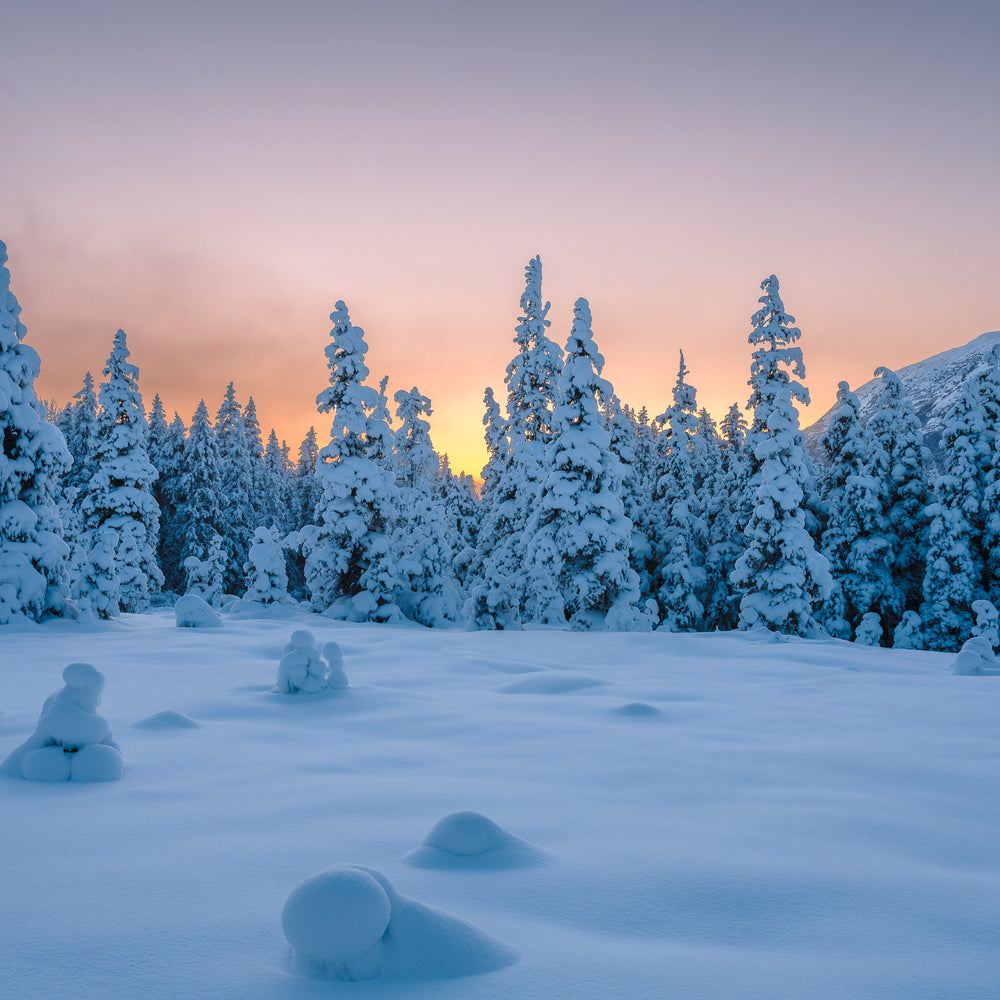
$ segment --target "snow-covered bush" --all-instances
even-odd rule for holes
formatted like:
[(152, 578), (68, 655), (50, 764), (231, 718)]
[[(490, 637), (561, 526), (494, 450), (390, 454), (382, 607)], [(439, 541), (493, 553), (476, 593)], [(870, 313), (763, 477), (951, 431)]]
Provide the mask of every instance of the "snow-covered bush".
[(964, 643), (954, 662), (954, 673), (958, 675), (1000, 675), (1000, 665), (987, 639), (981, 636), (974, 636)]
[(870, 612), (863, 615), (862, 619), (857, 627), (854, 641), (860, 645), (877, 646), (881, 645), (882, 629), (880, 616), (876, 613)]
[(247, 578), (248, 588), (244, 600), (267, 605), (287, 599), (287, 577), (284, 552), (281, 545), (274, 538), (270, 530), (265, 527), (258, 527), (255, 531), (249, 550), (249, 559), (243, 568)]
[(189, 627), (193, 628), (206, 627), (221, 627), (222, 622), (219, 616), (203, 598), (196, 594), (191, 593), (178, 598), (174, 606), (177, 627)]
[(893, 649), (923, 649), (922, 632), (922, 624), (919, 615), (914, 611), (905, 611), (894, 631), (893, 638)]
[(97, 713), (104, 684), (104, 676), (88, 663), (72, 663), (63, 670), (64, 687), (45, 701), (35, 732), (0, 765), (0, 774), (37, 781), (112, 781), (123, 777), (123, 762), (118, 744), (113, 740), (107, 721)]
[(972, 610), (976, 616), (976, 621), (972, 629), (972, 635), (982, 637), (994, 652), (1000, 645), (1000, 616), (994, 604), (988, 600), (977, 600), (972, 603)]
[(285, 648), (279, 666), (277, 690), (283, 694), (306, 693), (317, 693), (331, 687), (347, 687), (347, 682), (343, 670), (339, 646), (335, 643), (328, 643), (324, 650), (336, 660), (334, 683), (330, 683), (330, 667), (319, 651), (314, 636), (308, 630), (295, 630)]

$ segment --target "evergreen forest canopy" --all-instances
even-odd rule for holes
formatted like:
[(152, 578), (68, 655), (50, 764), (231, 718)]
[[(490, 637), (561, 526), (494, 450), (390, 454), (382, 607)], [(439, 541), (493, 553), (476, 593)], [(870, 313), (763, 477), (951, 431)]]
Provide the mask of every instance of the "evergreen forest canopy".
[(855, 395), (841, 382), (818, 467), (806, 453), (794, 403), (808, 401), (800, 332), (783, 305), (776, 276), (765, 278), (751, 324), (750, 395), (745, 416), (735, 403), (719, 424), (697, 402), (682, 353), (670, 404), (655, 418), (620, 401), (605, 376), (587, 299), (578, 299), (564, 348), (552, 341), (539, 257), (529, 261), (502, 404), (487, 387), (483, 420), (488, 456), (480, 490), (434, 451), (429, 432), (431, 401), (416, 388), (394, 393), (394, 421), (384, 379), (371, 380), (364, 332), (337, 301), (326, 355), (330, 382), (317, 396), (317, 409), (330, 422), (328, 440), (310, 428), (294, 459), (272, 430), (265, 443), (253, 399), (241, 404), (230, 383), (213, 418), (202, 400), (187, 427), (176, 412), (170, 422), (158, 395), (146, 414), (123, 331), (116, 333), (99, 385), (88, 372), (70, 404), (49, 414), (33, 389), (41, 364), (26, 338), (0, 242), (0, 420), (4, 441), (0, 478), (0, 623), (58, 615), (104, 619), (192, 593), (219, 608), (299, 600), (335, 619), (494, 629), (541, 625), (579, 629), (697, 631), (756, 629), (806, 636), (827, 635), (873, 645), (953, 651), (974, 634), (997, 646), (1000, 592), (1000, 352), (966, 385), (943, 430), (940, 467), (932, 466), (919, 422), (896, 374), (882, 367), (878, 411), (863, 424)]

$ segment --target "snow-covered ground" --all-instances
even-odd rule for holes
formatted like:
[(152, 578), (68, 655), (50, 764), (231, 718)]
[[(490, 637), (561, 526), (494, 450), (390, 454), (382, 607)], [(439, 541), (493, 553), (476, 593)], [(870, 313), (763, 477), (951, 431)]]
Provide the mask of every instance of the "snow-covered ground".
[[(329, 997), (544, 1000), (567, 998), (811, 998), (997, 998), (1000, 985), (1000, 678), (954, 676), (951, 656), (732, 635), (471, 633), (337, 623), (295, 611), (279, 619), (224, 620), (222, 629), (178, 629), (172, 612), (161, 611), (98, 625), (61, 622), (0, 628), (0, 760), (32, 734), (44, 699), (62, 686), (61, 670), (72, 661), (89, 661), (107, 676), (101, 708), (126, 761), (124, 779), (107, 783), (39, 783), (0, 778), (0, 996), (6, 1000), (175, 1000), (182, 999), (301, 1000)], [(412, 902), (393, 901), (394, 942), (379, 979), (349, 983), (312, 979), (297, 971), (281, 925), (286, 900), (307, 877), (340, 864), (371, 868)], [(273, 689), (282, 652), (296, 627), (340, 644), (349, 690), (281, 696)], [(482, 813), (512, 835), (484, 854), (449, 853), (447, 829), (420, 846), (441, 818), (463, 809)], [(480, 944), (493, 972), (443, 979), (478, 961)], [(357, 923), (386, 920), (383, 897)], [(365, 893), (372, 879), (349, 874)]]

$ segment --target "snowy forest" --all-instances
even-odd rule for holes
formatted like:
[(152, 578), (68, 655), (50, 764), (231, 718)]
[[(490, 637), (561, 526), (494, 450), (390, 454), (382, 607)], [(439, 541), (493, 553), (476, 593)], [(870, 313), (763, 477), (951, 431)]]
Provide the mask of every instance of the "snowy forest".
[(271, 431), (265, 440), (252, 396), (243, 403), (230, 383), (213, 415), (203, 400), (187, 424), (156, 396), (146, 411), (123, 330), (116, 333), (102, 375), (83, 374), (81, 388), (66, 406), (45, 405), (33, 388), (41, 360), (28, 344), (0, 243), (0, 421), (5, 439), (0, 475), (0, 623), (53, 616), (105, 619), (196, 595), (219, 610), (241, 603), (300, 602), (332, 619), (488, 629), (555, 628), (684, 632), (754, 629), (909, 649), (956, 650), (973, 635), (999, 646), (1000, 571), (1000, 354), (967, 385), (944, 428), (938, 462), (924, 445), (920, 422), (894, 371), (878, 368), (882, 386), (877, 412), (863, 424), (850, 386), (842, 382), (818, 462), (806, 450), (796, 407), (809, 401), (799, 329), (783, 304), (776, 276), (767, 277), (750, 324), (749, 400), (717, 421), (701, 407), (682, 353), (671, 393), (655, 416), (619, 399), (605, 374), (587, 299), (577, 299), (563, 348), (553, 338), (538, 256), (529, 262), (503, 391), (485, 390), (483, 423), (489, 459), (479, 479), (452, 470), (430, 438), (431, 401), (416, 387), (387, 396), (387, 378), (374, 379), (366, 365), (366, 336), (338, 300), (326, 355), (330, 382), (315, 397), (323, 422), (294, 451)]

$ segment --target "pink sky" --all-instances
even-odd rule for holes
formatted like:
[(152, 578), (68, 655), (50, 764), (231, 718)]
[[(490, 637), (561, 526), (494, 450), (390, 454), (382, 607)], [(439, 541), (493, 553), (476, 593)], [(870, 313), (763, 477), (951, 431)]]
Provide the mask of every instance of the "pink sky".
[(5, 149), (0, 187), (0, 232), (32, 345), (42, 354), (41, 395), (66, 401), (89, 369), (99, 375), (117, 327), (126, 329), (147, 404), (156, 392), (187, 421), (202, 396), (213, 413), (230, 379), (241, 399), (254, 395), (262, 423), (296, 446), (311, 423), (324, 441), (329, 425), (313, 404), (327, 380), (328, 313), (340, 297), (367, 334), (372, 375), (389, 374), (391, 391), (416, 385), (433, 400), (432, 434), (457, 467), (477, 472), (482, 463), (482, 394), (488, 384), (502, 394), (526, 260), (541, 253), (554, 340), (565, 343), (576, 296), (589, 297), (606, 373), (623, 399), (658, 414), (667, 403), (682, 348), (700, 399), (717, 417), (747, 398), (748, 330), (761, 279), (774, 272), (802, 331), (813, 420), (831, 404), (839, 379), (860, 385), (880, 363), (897, 368), (1000, 327), (996, 273), (1000, 235), (998, 71), (993, 44), (1000, 31), (997, 4), (857, 3), (507, 3), (504, 7), (453, 3), (247, 4), (236, 21), (212, 4), (40, 3), (5, 12), (0, 41), (0, 132)]

